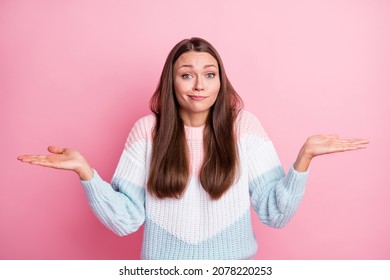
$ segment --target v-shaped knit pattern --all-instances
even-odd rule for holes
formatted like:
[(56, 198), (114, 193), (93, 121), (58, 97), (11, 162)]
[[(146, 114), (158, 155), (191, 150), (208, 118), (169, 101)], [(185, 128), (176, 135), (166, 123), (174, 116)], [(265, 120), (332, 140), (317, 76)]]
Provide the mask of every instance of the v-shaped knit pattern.
[(250, 210), (251, 202), (263, 223), (275, 227), (283, 227), (294, 214), (302, 197), (307, 174), (297, 172), (292, 168), (285, 174), (271, 141), (268, 138), (259, 121), (247, 111), (242, 111), (235, 125), (239, 158), (239, 175), (233, 186), (218, 200), (212, 200), (202, 187), (199, 180), (199, 174), (203, 159), (203, 127), (185, 127), (186, 136), (189, 152), (191, 178), (181, 199), (158, 199), (150, 195), (146, 190), (152, 147), (152, 133), (156, 118), (152, 115), (146, 116), (137, 121), (130, 133), (111, 184), (103, 181), (95, 170), (93, 180), (82, 182), (86, 190), (92, 208), (100, 220), (109, 228), (121, 236), (136, 231), (143, 223), (145, 226), (142, 259), (237, 259), (248, 258), (255, 254), (257, 247), (251, 224)]

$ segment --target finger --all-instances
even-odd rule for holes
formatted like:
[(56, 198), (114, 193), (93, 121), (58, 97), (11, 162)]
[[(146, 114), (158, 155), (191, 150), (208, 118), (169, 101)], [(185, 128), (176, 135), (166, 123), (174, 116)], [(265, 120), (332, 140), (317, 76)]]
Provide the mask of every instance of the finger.
[(31, 157), (34, 155), (22, 155), (17, 157), (18, 160), (23, 160)]
[(48, 160), (47, 156), (39, 155), (24, 155), (26, 156), (22, 156), (18, 157), (19, 160), (23, 162), (32, 164), (37, 165), (47, 166), (52, 165), (50, 160)]
[(45, 160), (41, 159), (43, 160), (35, 160), (30, 162), (30, 164), (42, 166), (44, 167), (48, 167), (55, 168), (55, 164), (53, 162)]
[(367, 139), (359, 138), (356, 138), (352, 139), (340, 139), (340, 141), (356, 142), (368, 143), (369, 141)]
[(348, 151), (360, 149), (363, 149), (367, 147), (367, 144), (355, 143), (340, 143), (337, 145), (335, 145), (335, 151), (339, 151), (343, 152), (344, 151)]
[(63, 148), (62, 148), (55, 146), (49, 146), (48, 149), (48, 151), (52, 153), (59, 154), (63, 153), (65, 149)]
[(335, 140), (332, 142), (339, 144), (356, 144), (363, 143), (362, 141), (355, 139), (337, 139), (339, 140)]
[(353, 142), (356, 143), (365, 144), (369, 144), (369, 140), (360, 138), (358, 139), (353, 139)]
[(338, 146), (339, 145), (347, 147), (365, 148), (366, 148), (369, 142), (367, 140), (361, 139), (354, 139), (352, 140), (342, 140), (338, 142)]
[(19, 156), (18, 159), (19, 160), (23, 162), (25, 162), (38, 161), (46, 158), (46, 156), (42, 155), (22, 155), (24, 156)]

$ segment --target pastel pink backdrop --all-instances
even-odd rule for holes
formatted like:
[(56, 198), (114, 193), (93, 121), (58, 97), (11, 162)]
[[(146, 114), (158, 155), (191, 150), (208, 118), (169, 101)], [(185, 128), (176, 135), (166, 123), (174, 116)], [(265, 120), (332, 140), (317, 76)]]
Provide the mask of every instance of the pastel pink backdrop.
[(1, 133), (0, 190), (0, 259), (139, 259), (143, 230), (126, 237), (119, 237), (105, 228), (95, 217), (89, 207), (83, 190), (75, 174), (23, 164), (15, 160), (18, 155), (26, 153), (45, 153), (48, 145), (68, 146), (80, 150), (106, 181), (111, 179), (127, 135), (134, 122), (149, 111), (148, 101), (156, 86), (166, 56), (175, 43), (184, 38), (198, 36), (206, 38), (219, 50), (231, 81), (244, 100), (246, 108), (258, 116), (274, 143), (286, 170), (291, 166), (301, 146), (309, 135), (321, 133), (337, 133), (344, 137), (365, 137), (371, 141), (369, 149), (317, 158), (312, 163), (305, 197), (296, 215), (286, 228), (278, 230), (268, 228), (254, 218), (254, 228), (259, 244), (257, 259), (390, 259), (389, 146), (390, 94), (390, 2), (385, 0), (347, 1), (194, 1), (41, 1), (1, 0), (0, 5), (0, 129)]

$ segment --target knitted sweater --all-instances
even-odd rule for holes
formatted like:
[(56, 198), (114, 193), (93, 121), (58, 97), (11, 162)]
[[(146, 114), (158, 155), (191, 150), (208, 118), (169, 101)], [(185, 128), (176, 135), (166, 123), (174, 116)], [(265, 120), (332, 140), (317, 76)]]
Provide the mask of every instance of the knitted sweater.
[(251, 204), (264, 224), (277, 228), (282, 227), (292, 218), (304, 193), (307, 172), (296, 172), (292, 166), (286, 176), (273, 146), (255, 115), (243, 110), (236, 121), (235, 128), (239, 158), (239, 171), (238, 178), (229, 190), (218, 200), (212, 200), (202, 187), (198, 178), (203, 158), (203, 127), (184, 127), (189, 151), (191, 175), (183, 196), (179, 199), (168, 198), (160, 199), (150, 195), (146, 188), (149, 172), (152, 147), (152, 131), (155, 124), (155, 115), (145, 116), (136, 122), (128, 137), (118, 165), (110, 184), (102, 180), (96, 170), (91, 180), (82, 182), (92, 209), (101, 222), (118, 235), (123, 236), (134, 232), (144, 223), (144, 236), (141, 259), (249, 259), (257, 252), (257, 243), (252, 229), (250, 209)]

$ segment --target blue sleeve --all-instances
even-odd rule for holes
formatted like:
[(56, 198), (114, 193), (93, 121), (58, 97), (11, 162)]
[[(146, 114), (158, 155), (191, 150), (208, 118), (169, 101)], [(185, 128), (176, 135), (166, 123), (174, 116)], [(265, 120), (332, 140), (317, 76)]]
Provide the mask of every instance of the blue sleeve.
[(117, 234), (123, 236), (136, 231), (144, 222), (145, 218), (145, 189), (147, 178), (148, 155), (147, 157), (148, 145), (147, 136), (148, 126), (144, 123), (148, 124), (148, 119), (141, 119), (136, 123), (131, 131), (127, 140), (114, 175), (112, 179), (111, 184), (103, 180), (95, 170), (92, 180), (86, 181), (81, 181), (87, 195), (89, 203), (93, 211), (102, 223)]
[(249, 191), (250, 192), (252, 205), (261, 221), (265, 224), (277, 228), (284, 227), (295, 214), (301, 201), (303, 196), (308, 175), (308, 172), (297, 172), (292, 166), (286, 175), (281, 164), (276, 151), (272, 142), (264, 131), (259, 121), (254, 117), (247, 117), (245, 124), (248, 131), (246, 137), (248, 173)]

